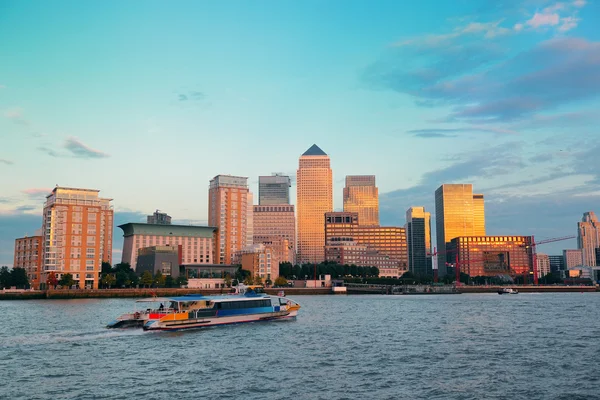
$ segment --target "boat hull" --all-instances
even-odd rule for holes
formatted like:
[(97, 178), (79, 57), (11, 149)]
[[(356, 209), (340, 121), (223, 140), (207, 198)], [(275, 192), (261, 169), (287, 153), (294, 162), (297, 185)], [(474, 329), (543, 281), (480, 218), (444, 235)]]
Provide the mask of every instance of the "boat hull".
[(268, 313), (252, 314), (217, 317), (182, 320), (177, 320), (147, 321), (142, 328), (145, 330), (152, 330), (171, 331), (189, 329), (196, 329), (215, 326), (238, 324), (256, 322), (262, 322), (278, 320), (294, 319), (297, 315), (297, 310), (284, 311)]

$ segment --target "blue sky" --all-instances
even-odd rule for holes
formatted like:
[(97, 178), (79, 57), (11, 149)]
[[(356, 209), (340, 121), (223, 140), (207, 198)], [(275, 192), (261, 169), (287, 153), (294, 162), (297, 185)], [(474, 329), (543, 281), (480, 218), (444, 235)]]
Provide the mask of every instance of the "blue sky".
[[(0, 264), (12, 265), (13, 238), (29, 234), (42, 223), (40, 215), (45, 193), (56, 184), (100, 189), (103, 196), (113, 198), (117, 223), (139, 220), (156, 208), (167, 211), (177, 222), (200, 223), (207, 220), (207, 190), (209, 179), (218, 174), (247, 175), (255, 193), (258, 176), (280, 171), (295, 175), (298, 156), (315, 142), (331, 156), (335, 182), (334, 205), (341, 209), (341, 189), (346, 174), (376, 174), (380, 192), (382, 224), (403, 224), (407, 207), (424, 204), (433, 213), (433, 191), (442, 183), (472, 182), (485, 195), (488, 234), (534, 234), (539, 239), (576, 234), (576, 223), (585, 211), (600, 211), (600, 112), (600, 4), (596, 1), (384, 1), (137, 1), (5, 1), (0, 2), (0, 209)], [(573, 240), (538, 249), (552, 253), (576, 246)], [(121, 233), (117, 230), (115, 260), (120, 261)]]

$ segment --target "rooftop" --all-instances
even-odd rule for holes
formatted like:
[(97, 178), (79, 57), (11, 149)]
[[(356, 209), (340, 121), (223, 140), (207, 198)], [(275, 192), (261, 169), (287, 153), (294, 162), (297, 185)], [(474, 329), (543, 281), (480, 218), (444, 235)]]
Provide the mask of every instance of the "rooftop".
[(315, 144), (313, 144), (307, 151), (302, 154), (302, 156), (327, 156), (327, 154), (320, 148)]
[(213, 234), (217, 228), (208, 226), (176, 225), (147, 224), (143, 223), (127, 223), (117, 226), (123, 230), (123, 236), (126, 237), (134, 235), (147, 235), (183, 237), (193, 237), (212, 238)]

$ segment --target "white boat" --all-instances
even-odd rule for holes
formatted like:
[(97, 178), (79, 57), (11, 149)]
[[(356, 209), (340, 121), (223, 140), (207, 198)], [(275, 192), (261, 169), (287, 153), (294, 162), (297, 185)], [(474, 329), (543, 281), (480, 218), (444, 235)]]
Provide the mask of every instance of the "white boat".
[(130, 313), (123, 314), (113, 321), (108, 324), (106, 328), (139, 328), (143, 327), (144, 323), (151, 319), (158, 319), (176, 311), (165, 306), (169, 304), (170, 299), (165, 297), (152, 297), (150, 298), (140, 299), (136, 301), (134, 311)]
[(498, 289), (498, 294), (518, 294), (518, 291), (516, 289), (508, 288), (503, 288), (499, 290)]

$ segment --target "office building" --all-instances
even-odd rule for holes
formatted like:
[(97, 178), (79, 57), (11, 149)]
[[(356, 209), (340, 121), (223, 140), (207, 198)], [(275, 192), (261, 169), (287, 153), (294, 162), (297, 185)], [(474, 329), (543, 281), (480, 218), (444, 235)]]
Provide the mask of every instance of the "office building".
[(253, 244), (268, 243), (273, 245), (277, 250), (277, 255), (280, 262), (289, 262), (294, 264), (295, 258), (296, 229), (295, 210), (294, 205), (284, 204), (277, 205), (258, 205), (254, 206), (254, 226), (253, 230), (254, 234)]
[(365, 245), (370, 250), (376, 251), (394, 261), (398, 270), (399, 275), (406, 271), (408, 262), (406, 232), (403, 227), (362, 226), (359, 222), (358, 212), (329, 212), (325, 214), (325, 248), (328, 253), (326, 259), (331, 260), (335, 260), (336, 247), (347, 242), (354, 242), (359, 245)]
[(215, 246), (215, 262), (222, 264), (231, 264), (235, 253), (248, 245), (252, 237), (248, 235), (248, 220), (252, 211), (248, 209), (251, 202), (249, 198), (249, 191), (246, 177), (242, 177), (227, 175), (217, 175), (210, 181), (209, 192), (209, 225), (218, 228)]
[(259, 205), (269, 205), (290, 204), (290, 196), (289, 189), (291, 186), (291, 181), (290, 177), (279, 173), (275, 173), (270, 176), (259, 176)]
[(548, 255), (549, 259), (550, 267), (552, 273), (558, 273), (561, 271), (565, 270), (564, 262), (564, 258), (563, 255)]
[(593, 211), (583, 213), (582, 221), (578, 223), (578, 249), (582, 249), (583, 265), (586, 266), (596, 266), (597, 262), (596, 257), (596, 249), (600, 248), (600, 223)]
[(454, 238), (461, 236), (486, 236), (485, 225), (484, 198), (482, 194), (473, 194), (472, 184), (443, 184), (435, 191), (436, 233), (437, 239), (438, 265), (438, 274), (441, 276), (446, 275), (445, 262), (452, 258), (452, 255), (447, 253), (447, 244)]
[(34, 236), (19, 238), (15, 240), (14, 259), (13, 268), (23, 268), (27, 275), (31, 289), (40, 289), (40, 278), (42, 267), (42, 235), (39, 236)]
[(169, 275), (175, 278), (179, 277), (180, 255), (181, 248), (172, 246), (151, 246), (149, 247), (144, 247), (139, 249), (136, 264), (136, 272), (141, 275), (146, 271), (148, 271), (154, 275), (159, 271), (165, 276)]
[(565, 271), (573, 268), (582, 266), (583, 264), (582, 249), (568, 249), (563, 251), (563, 260)]
[(122, 262), (130, 264), (133, 269), (137, 272), (137, 260), (140, 249), (153, 246), (170, 246), (178, 249), (179, 259), (179, 264), (213, 264), (214, 235), (216, 237), (216, 228), (203, 226), (171, 225), (144, 224), (142, 223), (128, 223), (119, 226), (123, 231), (124, 240), (122, 254)]
[(316, 145), (312, 145), (299, 159), (299, 166), (297, 173), (297, 263), (319, 263), (325, 259), (324, 252), (325, 234), (323, 220), (324, 214), (333, 210), (332, 173), (330, 166), (330, 157)]
[(65, 273), (70, 273), (80, 288), (98, 288), (99, 278), (102, 262), (112, 262), (113, 209), (111, 203), (112, 199), (99, 198), (99, 190), (62, 187), (56, 186), (46, 198), (43, 211), (43, 224), (42, 228), (43, 244), (42, 262), (43, 268), (40, 278), (43, 287), (48, 277), (53, 272), (58, 279)]
[(551, 273), (550, 260), (549, 256), (545, 254), (539, 253), (536, 256), (537, 266), (537, 270), (538, 278), (541, 278)]
[(378, 267), (380, 277), (399, 277), (403, 271), (398, 268), (398, 261), (373, 249), (366, 245), (358, 243), (354, 241), (333, 241), (325, 248), (326, 261), (333, 262), (342, 265), (354, 265), (364, 267)]
[(279, 261), (275, 251), (270, 247), (263, 244), (256, 244), (245, 248), (237, 252), (237, 259), (243, 269), (249, 271), (252, 277), (260, 276), (264, 282), (267, 278), (272, 281), (279, 276)]
[(171, 224), (171, 216), (170, 216), (165, 213), (161, 213), (160, 210), (156, 210), (153, 214), (154, 215), (147, 216), (147, 224), (172, 225)]
[(425, 211), (425, 207), (410, 207), (406, 213), (406, 225), (405, 227), (407, 239), (408, 265), (409, 271), (416, 275), (432, 275), (431, 242), (431, 220), (430, 213)]
[(343, 192), (343, 208), (344, 212), (357, 212), (359, 219), (360, 225), (367, 225), (379, 226), (379, 211), (378, 188), (376, 187), (374, 175), (353, 175), (351, 176), (346, 176), (345, 185)]
[(530, 250), (532, 242), (532, 236), (459, 236), (451, 240), (447, 247), (448, 251), (452, 253), (452, 258), (448, 263), (455, 267), (457, 261), (461, 271), (471, 276), (524, 275), (528, 276), (533, 270), (533, 258)]

